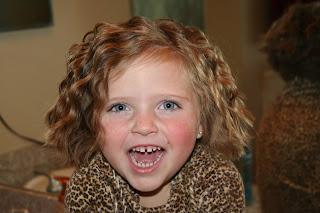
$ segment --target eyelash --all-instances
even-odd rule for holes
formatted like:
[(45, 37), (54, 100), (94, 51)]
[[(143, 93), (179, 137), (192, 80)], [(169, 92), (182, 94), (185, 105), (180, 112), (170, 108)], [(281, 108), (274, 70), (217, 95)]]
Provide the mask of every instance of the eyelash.
[[(116, 104), (111, 105), (108, 110), (108, 111), (117, 112), (126, 111), (128, 108), (129, 107), (125, 105), (127, 104), (121, 103), (114, 103)], [(162, 109), (165, 110), (171, 110), (171, 111), (175, 110), (179, 108), (179, 109), (181, 108), (179, 104), (176, 102), (172, 100), (166, 100), (162, 102), (159, 108), (163, 107), (165, 105), (163, 104), (169, 103), (174, 104), (174, 108), (172, 109)], [(123, 106), (126, 108), (123, 110), (113, 110), (113, 109), (118, 106)]]
[[(128, 107), (127, 108), (126, 104), (120, 103), (116, 103), (112, 105), (108, 110), (108, 111), (117, 112), (126, 111)], [(123, 106), (126, 108), (123, 110), (112, 110), (116, 107), (118, 106)]]
[(171, 103), (175, 105), (175, 108), (171, 109), (163, 109), (166, 110), (172, 110), (172, 111), (177, 109), (180, 108), (181, 108), (179, 104), (174, 101), (170, 100), (167, 100), (163, 101), (160, 107), (164, 106), (164, 104), (169, 103)]

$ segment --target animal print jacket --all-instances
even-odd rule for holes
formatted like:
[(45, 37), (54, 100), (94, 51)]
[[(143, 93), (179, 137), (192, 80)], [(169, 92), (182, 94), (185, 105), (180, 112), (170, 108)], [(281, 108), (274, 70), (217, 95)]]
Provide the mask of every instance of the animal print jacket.
[(290, 82), (282, 92), (273, 102), (264, 115), (260, 125), (259, 132), (256, 142), (257, 170), (257, 181), (260, 197), (260, 203), (264, 212), (282, 213), (291, 212), (320, 212), (320, 81), (316, 82), (301, 78), (295, 78), (294, 81)]
[(166, 204), (155, 208), (146, 208), (139, 205), (139, 196), (134, 191), (132, 187), (119, 175), (115, 171), (108, 163), (102, 154), (98, 153), (88, 165), (85, 165), (75, 171), (68, 184), (65, 200), (65, 212), (224, 212), (245, 212), (245, 204), (244, 189), (241, 177), (235, 166), (229, 161), (222, 160), (220, 157), (214, 157), (202, 146), (197, 146), (190, 158), (178, 173), (171, 181), (171, 194)]

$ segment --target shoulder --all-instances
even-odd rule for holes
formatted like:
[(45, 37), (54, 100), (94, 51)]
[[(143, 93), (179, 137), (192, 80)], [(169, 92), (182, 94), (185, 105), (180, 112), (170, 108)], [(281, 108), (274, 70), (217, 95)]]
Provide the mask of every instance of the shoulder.
[[(272, 155), (276, 154), (273, 151), (278, 152), (278, 146), (273, 145), (281, 142), (282, 146), (292, 150), (292, 142), (303, 144), (307, 141), (313, 140), (319, 132), (320, 120), (319, 121), (320, 109), (320, 87), (307, 82), (299, 82), (297, 81), (284, 90), (281, 94), (264, 113), (259, 126), (257, 141), (258, 152), (267, 152), (263, 147), (268, 147), (269, 150), (273, 150), (270, 154)], [(279, 153), (279, 157), (283, 157), (283, 153)]]
[(98, 153), (92, 160), (89, 164), (85, 164), (75, 170), (69, 181), (67, 185), (65, 200), (65, 207), (66, 212), (80, 211), (83, 212), (90, 212), (94, 211), (97, 206), (98, 199), (97, 193), (101, 188), (101, 182), (99, 178), (99, 171), (96, 169), (95, 164), (100, 163), (101, 156)]
[(241, 212), (245, 208), (245, 204), (244, 189), (243, 184), (240, 173), (232, 162), (227, 160), (222, 159), (220, 156), (215, 156), (210, 153), (206, 147), (197, 147), (197, 148), (189, 163), (189, 171), (191, 171), (191, 177), (194, 181), (195, 192), (200, 193), (199, 197), (199, 201), (203, 209), (209, 209), (220, 212), (231, 211)]
[(217, 178), (215, 177), (226, 178), (232, 178), (239, 177), (241, 181), (241, 178), (237, 168), (235, 166), (231, 161), (223, 159), (222, 157), (218, 155), (214, 155), (209, 151), (209, 147), (202, 145), (201, 146), (197, 146), (188, 163), (188, 168), (191, 169), (196, 176), (202, 175), (206, 175), (208, 177)]
[[(76, 169), (74, 173), (72, 175), (68, 183), (68, 190), (79, 190), (81, 189), (90, 190), (86, 187), (98, 182), (99, 178), (98, 177), (99, 172), (97, 169), (96, 165), (101, 164), (102, 164), (101, 159), (101, 154), (99, 153), (94, 156), (94, 158), (87, 164), (85, 164)], [(74, 185), (78, 187), (73, 187)]]

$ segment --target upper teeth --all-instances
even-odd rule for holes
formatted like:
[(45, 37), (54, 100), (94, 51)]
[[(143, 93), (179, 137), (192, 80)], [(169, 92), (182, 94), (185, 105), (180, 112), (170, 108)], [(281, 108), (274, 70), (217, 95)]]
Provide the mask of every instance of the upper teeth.
[(147, 147), (136, 147), (132, 149), (132, 151), (143, 152), (152, 152), (157, 150), (161, 150), (161, 148), (159, 147), (153, 147), (149, 146)]
[(158, 157), (154, 162), (148, 163), (140, 163), (140, 162), (138, 163), (134, 157), (132, 153), (133, 152), (130, 152), (130, 156), (133, 163), (138, 167), (143, 168), (147, 168), (152, 166), (158, 163), (162, 157), (164, 153), (163, 150)]

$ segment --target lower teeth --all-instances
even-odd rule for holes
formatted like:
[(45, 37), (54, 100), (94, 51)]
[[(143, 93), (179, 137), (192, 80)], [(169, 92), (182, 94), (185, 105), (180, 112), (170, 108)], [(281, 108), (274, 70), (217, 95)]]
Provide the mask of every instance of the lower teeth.
[(163, 150), (161, 153), (156, 160), (157, 161), (155, 161), (152, 163), (145, 163), (147, 164), (143, 163), (137, 163), (137, 162), (133, 156), (131, 152), (130, 155), (130, 156), (133, 163), (138, 167), (143, 168), (147, 168), (152, 166), (159, 162), (163, 155)]

